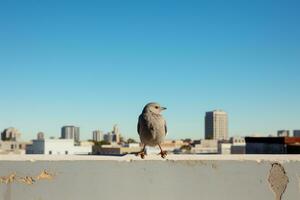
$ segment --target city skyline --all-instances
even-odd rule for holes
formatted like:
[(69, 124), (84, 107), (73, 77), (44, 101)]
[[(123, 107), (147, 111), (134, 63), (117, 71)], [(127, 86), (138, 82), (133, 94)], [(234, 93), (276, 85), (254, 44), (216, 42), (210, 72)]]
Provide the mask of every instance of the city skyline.
[[(200, 139), (227, 140), (233, 137), (249, 137), (253, 136), (255, 137), (260, 136), (264, 137), (265, 136), (269, 136), (278, 137), (285, 136), (290, 137), (290, 131), (293, 133), (291, 137), (298, 137), (300, 130), (298, 129), (294, 129), (276, 130), (276, 132), (264, 134), (256, 132), (256, 133), (241, 135), (228, 133), (228, 117), (227, 113), (222, 110), (218, 109), (217, 110), (209, 111), (205, 113), (204, 126), (205, 129), (202, 136), (198, 137), (188, 137), (190, 136), (180, 138), (172, 137), (167, 137), (167, 140), (177, 140), (192, 139), (196, 140)], [(78, 139), (82, 136), (79, 130), (82, 129), (78, 126), (76, 126), (69, 124), (67, 125), (63, 125), (60, 129), (59, 135), (48, 135), (41, 131), (37, 132), (35, 137), (40, 138), (38, 137), (44, 138), (69, 139), (73, 139), (77, 138), (77, 142), (81, 141)], [(114, 132), (118, 132), (120, 138), (120, 132), (117, 124), (114, 124), (111, 131), (103, 131), (103, 129), (94, 129), (89, 133), (83, 134), (83, 140), (90, 140), (101, 141), (93, 138), (98, 138), (103, 137), (108, 134), (113, 134)], [(67, 134), (64, 132), (66, 128), (74, 128), (78, 129), (78, 133), (72, 136), (69, 133), (68, 136), (63, 136)], [(210, 118), (213, 113), (221, 114), (227, 116), (219, 119)], [(126, 133), (121, 135), (126, 139), (135, 139), (139, 141), (139, 136), (127, 136)], [(23, 133), (15, 127), (11, 126), (4, 129), (4, 131), (9, 129), (13, 129), (19, 132), (20, 136)], [(217, 119), (217, 126), (210, 124)], [(216, 131), (215, 133), (211, 132), (211, 126), (213, 126)], [(32, 138), (24, 137), (28, 140), (36, 139), (34, 137)], [(96, 132), (101, 135), (95, 136)], [(207, 124), (209, 127), (206, 129)]]
[(153, 1), (149, 2), (131, 1), (114, 3), (110, 2), (94, 2), (86, 3), (62, 1), (58, 2), (12, 1), (0, 2), (0, 38), (1, 42), (0, 49), (0, 90), (2, 94), (0, 101), (0, 130), (14, 126), (22, 132), (22, 137), (26, 139), (34, 138), (39, 131), (56, 136), (63, 125), (73, 124), (80, 127), (83, 139), (90, 138), (93, 130), (109, 130), (116, 122), (127, 137), (138, 138), (136, 128), (138, 117), (144, 105), (155, 100), (169, 109), (164, 114), (168, 124), (168, 138), (204, 138), (204, 113), (218, 108), (228, 112), (229, 122), (229, 136), (259, 133), (263, 135), (276, 134), (277, 130), (300, 130), (300, 75), (300, 26), (299, 1), (276, 1), (226, 2), (193, 1), (189, 3), (177, 1)]

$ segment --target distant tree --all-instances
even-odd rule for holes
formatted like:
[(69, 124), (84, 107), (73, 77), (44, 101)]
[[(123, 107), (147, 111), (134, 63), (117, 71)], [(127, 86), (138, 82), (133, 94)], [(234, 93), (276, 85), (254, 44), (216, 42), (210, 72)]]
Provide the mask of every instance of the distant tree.
[(127, 140), (127, 142), (128, 144), (133, 143), (137, 143), (134, 139), (130, 138)]

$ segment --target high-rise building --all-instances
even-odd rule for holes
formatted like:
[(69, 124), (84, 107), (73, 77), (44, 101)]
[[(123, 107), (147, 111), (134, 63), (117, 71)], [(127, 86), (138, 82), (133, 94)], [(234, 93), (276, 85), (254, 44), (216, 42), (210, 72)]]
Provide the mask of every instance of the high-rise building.
[(293, 136), (296, 137), (300, 137), (300, 130), (294, 130), (293, 132)]
[(121, 135), (119, 129), (117, 125), (114, 125), (112, 133), (113, 133), (113, 141), (117, 143), (120, 143), (120, 139)]
[(103, 135), (101, 131), (100, 130), (96, 130), (94, 131), (93, 132), (93, 141), (95, 141), (99, 142), (103, 140)]
[(79, 142), (80, 140), (80, 129), (79, 127), (71, 126), (64, 126), (63, 128), (62, 126), (61, 134), (61, 138), (64, 139), (74, 139), (75, 142)]
[(227, 140), (228, 138), (228, 117), (227, 113), (221, 110), (214, 110), (216, 111), (207, 112), (205, 118), (205, 139), (223, 140)]
[(280, 137), (289, 137), (290, 133), (290, 131), (288, 130), (281, 130), (277, 131), (277, 136)]
[(104, 135), (104, 141), (110, 143), (114, 142), (113, 141), (113, 134), (110, 132), (108, 132), (108, 133)]

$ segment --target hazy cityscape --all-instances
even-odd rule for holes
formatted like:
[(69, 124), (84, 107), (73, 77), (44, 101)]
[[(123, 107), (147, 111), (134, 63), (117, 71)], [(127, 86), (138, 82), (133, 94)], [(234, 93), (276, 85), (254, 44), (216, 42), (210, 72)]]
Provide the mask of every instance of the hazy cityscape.
[[(300, 130), (280, 130), (272, 135), (265, 137), (258, 135), (253, 135), (244, 137), (240, 136), (229, 137), (228, 125), (230, 121), (227, 113), (222, 110), (216, 110), (206, 113), (204, 122), (205, 126), (205, 134), (203, 139), (193, 140), (188, 137), (178, 140), (167, 139), (162, 145), (163, 149), (167, 150), (168, 154), (193, 154), (197, 155), (220, 154), (224, 155), (235, 154), (294, 154), (300, 153)], [(30, 141), (23, 141), (21, 137), (21, 132), (17, 129), (13, 127), (8, 128), (2, 131), (1, 135), (0, 150), (0, 154), (31, 154), (54, 155), (109, 155), (120, 156), (128, 154), (135, 154), (141, 150), (142, 145), (138, 139), (126, 138), (126, 134), (122, 134), (118, 125), (114, 125), (111, 131), (105, 132), (98, 130), (93, 131), (89, 140), (84, 141), (80, 139), (80, 127), (72, 126), (62, 126), (60, 136), (50, 136), (46, 135), (42, 132), (38, 132), (35, 138)], [(149, 147), (145, 150), (147, 154), (158, 154), (159, 148)]]
[(300, 195), (300, 0), (253, 0), (249, 1), (235, 0), (153, 0), (149, 1), (133, 0), (93, 0), (89, 1), (57, 0), (0, 0), (0, 200), (195, 200), (297, 200)]

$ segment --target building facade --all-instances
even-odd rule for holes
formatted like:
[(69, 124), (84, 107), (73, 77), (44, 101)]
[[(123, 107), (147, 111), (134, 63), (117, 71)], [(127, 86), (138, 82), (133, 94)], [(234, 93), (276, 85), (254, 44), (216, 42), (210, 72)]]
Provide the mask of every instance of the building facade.
[(99, 130), (95, 130), (94, 132), (93, 130), (92, 137), (93, 141), (99, 142), (103, 140), (103, 133)]
[(205, 120), (205, 139), (222, 140), (227, 140), (228, 138), (228, 117), (227, 113), (221, 110), (214, 110), (216, 111), (208, 112), (206, 113)]
[(0, 148), (0, 154), (25, 154), (26, 145), (31, 144), (28, 142), (21, 141), (21, 133), (15, 128), (11, 127), (6, 129), (1, 133)]
[(16, 141), (20, 140), (21, 134), (16, 128), (11, 127), (6, 129), (1, 133), (1, 140), (4, 141)]
[(293, 132), (293, 136), (296, 137), (300, 137), (300, 130), (294, 130)]
[(300, 154), (300, 138), (286, 137), (247, 137), (245, 138), (246, 142), (246, 154)]
[(72, 139), (76, 142), (80, 142), (80, 128), (75, 126), (64, 126), (63, 128), (62, 126), (61, 134), (61, 138), (64, 139)]
[(231, 137), (230, 140), (231, 145), (232, 143), (231, 150), (231, 154), (245, 154), (246, 152), (246, 145), (245, 138), (241, 137)]
[(74, 140), (72, 139), (46, 139), (42, 140), (34, 140), (32, 141), (32, 145), (28, 145), (26, 149), (26, 154), (35, 154), (54, 155), (84, 155), (91, 154), (92, 152), (92, 145), (79, 146), (75, 146), (74, 144)]

